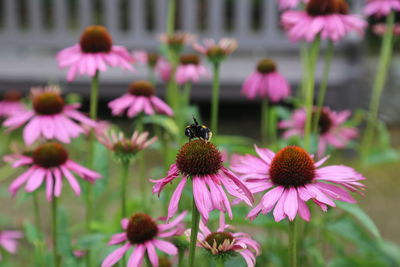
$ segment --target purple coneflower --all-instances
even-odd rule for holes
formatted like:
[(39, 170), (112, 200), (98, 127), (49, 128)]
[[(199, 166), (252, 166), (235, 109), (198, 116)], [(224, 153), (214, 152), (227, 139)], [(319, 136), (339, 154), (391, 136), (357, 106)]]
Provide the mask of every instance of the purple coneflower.
[[(226, 259), (230, 255), (238, 253), (243, 257), (246, 262), (248, 267), (254, 267), (256, 262), (256, 256), (260, 255), (261, 251), (261, 247), (258, 242), (252, 239), (250, 235), (245, 233), (228, 231), (229, 225), (225, 224), (225, 219), (224, 214), (221, 214), (219, 222), (219, 227), (216, 232), (211, 232), (202, 220), (200, 221), (198, 237), (197, 238), (197, 246), (208, 250), (212, 255), (218, 259)], [(188, 238), (191, 234), (191, 229), (188, 229), (185, 233)]]
[(127, 265), (132, 267), (141, 266), (144, 258), (148, 257), (153, 267), (159, 266), (159, 258), (156, 252), (156, 248), (169, 255), (176, 255), (178, 251), (174, 245), (168, 241), (160, 239), (175, 236), (180, 232), (177, 227), (186, 216), (187, 212), (183, 212), (174, 220), (168, 223), (158, 223), (148, 215), (143, 213), (137, 213), (128, 219), (126, 218), (121, 220), (121, 224), (122, 228), (125, 232), (113, 235), (108, 244), (113, 245), (124, 243), (121, 247), (117, 249), (106, 257), (100, 267), (110, 267), (117, 263), (129, 249), (134, 248)]
[[(323, 156), (328, 145), (337, 148), (344, 148), (350, 141), (358, 136), (358, 132), (356, 128), (345, 126), (344, 124), (351, 114), (351, 112), (346, 110), (339, 112), (333, 111), (327, 107), (323, 107), (318, 122), (318, 131), (320, 135), (318, 146), (318, 156)], [(282, 136), (286, 139), (295, 136), (303, 136), (306, 119), (306, 111), (303, 109), (299, 109), (294, 112), (289, 120), (282, 121), (279, 123), (279, 127), (286, 130)], [(313, 117), (315, 117), (316, 111), (314, 108)]]
[(182, 192), (188, 180), (191, 179), (193, 184), (193, 195), (196, 206), (204, 221), (207, 221), (209, 217), (209, 212), (216, 209), (228, 214), (232, 219), (232, 213), (231, 206), (224, 189), (230, 194), (244, 201), (250, 206), (253, 201), (253, 197), (251, 193), (240, 179), (228, 169), (223, 166), (222, 158), (221, 154), (218, 150), (212, 143), (201, 140), (195, 140), (189, 142), (182, 146), (176, 158), (176, 163), (171, 165), (168, 174), (165, 178), (158, 180), (149, 180), (155, 184), (153, 187), (153, 194), (160, 194), (166, 185), (170, 183), (180, 176), (182, 177), (171, 198), (168, 210), (168, 218), (171, 218), (177, 211)]
[(400, 0), (368, 0), (368, 1), (364, 9), (364, 11), (365, 15), (370, 16), (375, 16), (379, 17), (388, 15), (391, 11), (400, 11)]
[(146, 81), (142, 80), (134, 82), (130, 85), (127, 93), (118, 98), (111, 101), (108, 105), (111, 110), (113, 115), (122, 115), (126, 111), (129, 118), (135, 117), (138, 113), (143, 112), (148, 115), (152, 115), (156, 113), (163, 114), (170, 116), (173, 116), (173, 112), (171, 108), (163, 101), (155, 95), (155, 89), (153, 83)]
[(60, 88), (56, 86), (48, 86), (43, 88), (32, 88), (31, 92), (32, 102), (32, 109), (30, 109), (10, 115), (8, 119), (4, 121), (3, 125), (11, 130), (18, 128), (25, 124), (26, 125), (23, 131), (23, 137), (26, 144), (31, 145), (40, 137), (47, 139), (56, 139), (64, 143), (69, 143), (71, 139), (79, 136), (84, 130), (81, 125), (78, 125), (75, 120), (91, 127), (96, 127), (96, 122), (90, 119), (77, 110), (80, 106), (80, 104), (65, 104), (63, 99), (60, 94)]
[(13, 114), (15, 114), (26, 110), (26, 108), (22, 102), (21, 101), (22, 97), (22, 93), (18, 91), (14, 90), (9, 90), (3, 95), (3, 99), (0, 102), (0, 117), (6, 117), (6, 118)]
[(306, 3), (310, 0), (278, 0), (279, 6), (279, 7), (281, 10), (295, 8), (301, 3)]
[(232, 161), (231, 169), (238, 173), (253, 194), (263, 192), (265, 193), (260, 202), (247, 216), (251, 219), (256, 218), (260, 213), (267, 214), (273, 210), (274, 217), (277, 222), (287, 218), (292, 222), (298, 214), (304, 220), (309, 221), (311, 216), (309, 209), (306, 203), (311, 200), (320, 207), (323, 211), (327, 211), (328, 206), (336, 207), (334, 200), (338, 200), (355, 204), (355, 200), (345, 189), (355, 192), (357, 192), (365, 186), (359, 182), (365, 179), (360, 173), (356, 172), (353, 168), (341, 165), (336, 165), (320, 167), (327, 159), (327, 157), (317, 162), (302, 148), (295, 146), (289, 146), (282, 149), (276, 154), (268, 149), (255, 147), (258, 156), (249, 155), (241, 156), (236, 156)]
[(268, 100), (274, 103), (281, 101), (289, 97), (290, 93), (291, 93), (290, 86), (288, 82), (283, 75), (278, 72), (277, 68), (277, 64), (272, 60), (266, 58), (259, 61), (257, 65), (256, 71), (251, 74), (246, 80), (243, 85), (242, 92), (248, 99), (253, 99), (257, 96)]
[(64, 177), (68, 181), (76, 195), (80, 195), (81, 189), (78, 181), (72, 173), (73, 172), (83, 179), (92, 183), (101, 177), (101, 175), (80, 165), (69, 158), (68, 152), (60, 143), (52, 142), (48, 142), (39, 146), (31, 153), (9, 156), (7, 161), (12, 162), (12, 168), (18, 168), (24, 166), (26, 166), (30, 168), (16, 178), (14, 180), (9, 187), (10, 192), (14, 197), (18, 190), (26, 183), (25, 189), (28, 193), (37, 190), (45, 181), (46, 185), (46, 197), (48, 201), (52, 201), (53, 197), (58, 197), (61, 195), (62, 187), (62, 180)]
[(57, 60), (60, 68), (69, 68), (67, 76), (67, 81), (73, 81), (77, 75), (86, 75), (90, 77), (94, 77), (98, 71), (106, 71), (108, 66), (115, 67), (119, 67), (123, 69), (133, 71), (134, 69), (132, 65), (132, 57), (126, 48), (122, 46), (113, 45), (112, 37), (104, 26), (97, 25), (93, 25), (86, 28), (82, 34), (79, 43), (64, 49), (57, 54)]
[(201, 76), (202, 77), (208, 77), (210, 74), (207, 70), (201, 63), (200, 57), (198, 55), (192, 54), (185, 54), (180, 57), (180, 61), (175, 74), (176, 79), (177, 83), (181, 85), (188, 82), (195, 82), (193, 83), (199, 82)]
[(314, 40), (319, 36), (323, 39), (329, 39), (336, 42), (344, 38), (349, 32), (356, 32), (362, 35), (367, 24), (360, 16), (349, 14), (349, 7), (345, 0), (311, 0), (306, 4), (306, 9), (301, 11), (295, 10), (285, 11), (282, 15), (281, 20), (284, 28), (292, 41), (304, 40), (310, 42)]
[(223, 61), (226, 57), (232, 53), (237, 49), (238, 45), (237, 41), (234, 39), (227, 38), (223, 38), (218, 43), (214, 40), (212, 39), (205, 39), (202, 44), (198, 43), (194, 43), (193, 46), (194, 49), (208, 58), (210, 62), (219, 62)]

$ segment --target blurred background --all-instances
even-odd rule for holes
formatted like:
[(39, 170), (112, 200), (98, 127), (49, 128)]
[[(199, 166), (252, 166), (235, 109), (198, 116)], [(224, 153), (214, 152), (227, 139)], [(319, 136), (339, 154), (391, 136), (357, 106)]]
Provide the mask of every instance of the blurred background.
[[(78, 42), (80, 34), (85, 27), (92, 24), (101, 24), (106, 26), (112, 35), (114, 43), (126, 46), (131, 50), (144, 50), (156, 51), (159, 46), (157, 35), (165, 31), (165, 25), (168, 0), (0, 0), (0, 93), (13, 88), (27, 93), (30, 87), (52, 83), (59, 83), (66, 93), (78, 93), (86, 99), (89, 93), (90, 80), (86, 77), (81, 77), (72, 83), (66, 83), (66, 71), (59, 70), (54, 55), (62, 49)], [(269, 57), (277, 61), (280, 71), (290, 80), (294, 93), (302, 79), (302, 67), (299, 55), (301, 44), (290, 43), (280, 27), (278, 9), (275, 0), (179, 0), (175, 29), (195, 33), (200, 40), (204, 37), (218, 38), (225, 37), (237, 38), (240, 47), (222, 66), (221, 111), (221, 132), (227, 134), (242, 135), (258, 139), (260, 106), (257, 101), (250, 102), (239, 93), (244, 80), (253, 70), (257, 61), (263, 57)], [(367, 107), (378, 57), (376, 45), (380, 46), (379, 37), (368, 30), (364, 39), (353, 35), (335, 46), (335, 56), (329, 82), (327, 104), (337, 110), (347, 109), (354, 110)], [(387, 162), (378, 166), (372, 167), (365, 176), (369, 178), (366, 183), (368, 187), (365, 199), (360, 197), (360, 204), (376, 222), (385, 238), (400, 243), (398, 203), (400, 203), (400, 189), (398, 178), (399, 162)], [(389, 124), (392, 146), (398, 149), (400, 142), (399, 124), (400, 120), (400, 64), (399, 55), (395, 52), (393, 59), (388, 82), (384, 93), (380, 117)], [(130, 82), (148, 77), (145, 66), (137, 66), (137, 73), (129, 73), (113, 69), (101, 75), (101, 116), (107, 119), (110, 115), (106, 103), (125, 92)], [(208, 118), (208, 106), (211, 96), (211, 80), (205, 80), (193, 87), (192, 102), (198, 104), (205, 118)], [(364, 2), (360, 0), (347, 1), (351, 4), (353, 12), (361, 14)], [(165, 86), (161, 83), (157, 87), (157, 95), (164, 96)], [(317, 70), (317, 83), (322, 71), (322, 59)], [(350, 151), (346, 156), (352, 160)]]

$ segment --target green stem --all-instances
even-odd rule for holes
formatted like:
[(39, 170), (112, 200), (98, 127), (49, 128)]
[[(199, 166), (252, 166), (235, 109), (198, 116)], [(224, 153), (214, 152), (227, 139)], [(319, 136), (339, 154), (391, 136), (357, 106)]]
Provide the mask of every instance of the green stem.
[(128, 160), (123, 160), (122, 163), (121, 183), (121, 202), (122, 218), (126, 218), (127, 216), (127, 200), (126, 196), (127, 190), (127, 181), (129, 170), (130, 161)]
[(38, 196), (36, 192), (33, 192), (33, 202), (34, 214), (34, 218), (37, 230), (40, 231), (41, 231), (41, 223), (40, 208), (39, 203)]
[(317, 107), (314, 119), (313, 120), (313, 133), (318, 134), (318, 124), (321, 114), (325, 99), (328, 85), (329, 75), (334, 52), (334, 45), (333, 41), (329, 40), (327, 49), (325, 55), (324, 66), (323, 75), (320, 86), (319, 91), (317, 102)]
[(166, 98), (168, 103), (175, 112), (176, 112), (179, 104), (178, 85), (175, 78), (176, 71), (178, 64), (178, 51), (172, 47), (169, 47), (168, 52), (169, 50), (169, 60), (172, 68), (171, 71), (171, 75), (167, 85)]
[(224, 267), (225, 266), (224, 261), (225, 260), (221, 258), (217, 260), (216, 263), (216, 267)]
[(167, 21), (167, 34), (170, 35), (174, 34), (175, 28), (176, 7), (176, 0), (169, 0), (168, 10)]
[(262, 99), (261, 108), (261, 139), (263, 144), (266, 146), (269, 140), (268, 131), (268, 122), (269, 114), (268, 116), (269, 108), (269, 104), (267, 99)]
[(148, 67), (148, 71), (149, 81), (154, 85), (152, 86), (156, 86), (157, 83), (155, 73), (154, 68), (150, 67)]
[(185, 249), (179, 249), (178, 252), (178, 267), (183, 267), (184, 265), (184, 259)]
[(220, 63), (216, 62), (214, 63), (213, 64), (213, 80), (212, 95), (211, 116), (211, 129), (214, 135), (218, 135), (218, 125), (219, 105), (220, 84)]
[(393, 34), (395, 18), (395, 13), (392, 11), (388, 16), (386, 22), (387, 27), (386, 31), (383, 37), (378, 68), (376, 74), (375, 81), (373, 87), (372, 95), (369, 108), (369, 118), (367, 122), (367, 125), (363, 139), (360, 154), (361, 152), (361, 161), (364, 165), (368, 157), (369, 152), (372, 141), (373, 140), (374, 130), (377, 124), (378, 118), (379, 108), (382, 94), (386, 81), (389, 67), (393, 50)]
[(58, 246), (57, 223), (57, 199), (58, 201), (57, 197), (54, 197), (51, 203), (52, 211), (52, 230), (53, 248), (54, 266), (57, 267), (61, 266), (60, 265), (60, 259), (58, 253)]
[[(99, 94), (99, 71), (97, 71), (91, 82), (90, 106), (90, 117), (93, 121), (97, 119), (98, 102)], [(93, 205), (92, 200), (93, 196), (92, 189), (92, 185), (87, 183), (86, 187), (87, 191), (86, 198), (86, 231), (90, 234), (90, 227), (92, 219), (92, 207)], [(88, 166), (91, 170), (94, 164), (95, 142), (95, 135), (93, 130), (90, 131), (89, 137)], [(86, 262), (86, 266), (89, 267), (91, 266), (91, 262), (90, 251), (87, 251), (86, 258), (85, 256)]]
[(270, 143), (271, 146), (275, 146), (277, 141), (277, 119), (276, 108), (277, 107), (271, 106), (269, 110), (268, 127), (268, 135)]
[(308, 62), (309, 58), (308, 54), (309, 52), (306, 44), (303, 44), (301, 47), (301, 52), (300, 50), (303, 70), (302, 75), (302, 80), (300, 90), (300, 99), (299, 104), (300, 102), (299, 108), (301, 105), (305, 105), (306, 101), (306, 94), (308, 66), (309, 64)]
[(320, 37), (317, 37), (312, 43), (310, 48), (309, 55), (308, 63), (307, 78), (305, 96), (306, 121), (305, 125), (304, 136), (304, 146), (306, 150), (310, 151), (311, 139), (311, 130), (312, 122), (313, 102), (314, 97), (315, 77), (315, 70), (318, 59), (319, 52), (320, 46)]
[(297, 265), (297, 235), (296, 222), (295, 220), (293, 221), (289, 221), (289, 266), (292, 267), (296, 267)]
[(192, 211), (192, 216), (191, 235), (189, 249), (189, 262), (188, 267), (193, 267), (194, 266), (195, 256), (196, 245), (199, 226), (200, 214), (198, 210), (197, 209), (194, 197), (193, 196)]

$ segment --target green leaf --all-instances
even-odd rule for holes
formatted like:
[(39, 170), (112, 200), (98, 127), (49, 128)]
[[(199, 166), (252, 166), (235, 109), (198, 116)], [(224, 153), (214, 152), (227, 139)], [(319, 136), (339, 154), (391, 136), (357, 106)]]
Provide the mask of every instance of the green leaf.
[(337, 201), (336, 203), (337, 207), (338, 207), (342, 209), (356, 218), (362, 226), (364, 226), (366, 230), (368, 230), (374, 237), (375, 238), (379, 240), (381, 239), (381, 236), (379, 231), (377, 227), (373, 221), (358, 205), (344, 202)]
[(82, 250), (89, 250), (104, 245), (106, 237), (106, 235), (97, 233), (96, 234), (92, 234), (84, 236), (78, 239), (77, 244), (78, 248)]
[(165, 130), (172, 136), (177, 136), (181, 133), (180, 132), (177, 125), (173, 119), (167, 116), (163, 115), (155, 115), (151, 116), (146, 116), (142, 117), (142, 121), (147, 124), (149, 123), (157, 125), (161, 127)]

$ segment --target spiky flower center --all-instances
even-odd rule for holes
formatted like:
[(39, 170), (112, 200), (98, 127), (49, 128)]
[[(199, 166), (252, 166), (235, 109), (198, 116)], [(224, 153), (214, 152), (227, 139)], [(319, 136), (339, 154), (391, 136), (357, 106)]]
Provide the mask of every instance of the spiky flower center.
[(214, 232), (210, 234), (205, 238), (205, 241), (212, 247), (214, 246), (214, 242), (216, 244), (216, 248), (217, 248), (221, 245), (228, 240), (230, 244), (233, 240), (234, 239), (231, 233), (227, 232)]
[(172, 267), (172, 263), (171, 263), (170, 259), (164, 256), (165, 257), (160, 257), (159, 260), (159, 267)]
[(3, 96), (3, 99), (6, 101), (12, 102), (16, 102), (20, 101), (22, 97), (22, 93), (16, 90), (10, 90), (6, 92), (5, 92)]
[(280, 185), (286, 187), (299, 187), (311, 182), (315, 176), (315, 167), (313, 159), (310, 156), (304, 149), (296, 146), (289, 146), (279, 151), (275, 156), (272, 161), (269, 172), (271, 179), (276, 185)]
[(178, 35), (179, 34), (175, 35), (171, 35), (167, 37), (167, 41), (168, 45), (175, 47), (180, 47), (184, 45), (185, 43), (185, 39), (183, 35)]
[(154, 221), (149, 215), (142, 213), (136, 213), (130, 218), (128, 226), (126, 231), (127, 237), (131, 244), (141, 244), (145, 242), (153, 239), (158, 233), (158, 229), (157, 225)]
[(334, 14), (348, 14), (349, 10), (349, 7), (345, 0), (310, 0), (307, 5), (306, 8), (307, 13), (311, 16), (320, 16)]
[(58, 94), (60, 93), (52, 92), (43, 92), (39, 94), (35, 96), (34, 96), (32, 101), (33, 107), (36, 113), (44, 115), (50, 115), (57, 114), (62, 112), (64, 107), (64, 102), (63, 98)]
[(201, 140), (193, 140), (183, 145), (178, 153), (176, 157), (176, 164), (180, 172), (185, 175), (192, 176), (199, 176), (216, 174), (222, 166), (222, 157), (220, 153), (216, 147), (212, 143)]
[(277, 70), (277, 66), (275, 62), (271, 59), (263, 59), (259, 61), (257, 65), (257, 71), (262, 74), (267, 74), (273, 72), (274, 72)]
[(143, 80), (139, 80), (141, 81), (136, 81), (132, 83), (131, 84), (129, 87), (129, 93), (136, 96), (144, 96), (149, 97), (153, 95), (154, 95), (155, 91), (153, 84), (151, 82)]
[[(326, 111), (322, 110), (318, 121), (318, 126), (319, 132), (320, 134), (324, 134), (328, 132), (331, 128), (333, 124), (332, 119), (331, 119), (329, 114)], [(316, 115), (316, 112), (313, 112), (313, 116), (315, 119)]]
[(222, 58), (226, 56), (226, 51), (224, 49), (217, 45), (216, 45), (209, 47), (206, 52), (206, 53), (209, 58)]
[(80, 46), (82, 51), (86, 53), (99, 53), (103, 52), (106, 53), (111, 51), (112, 45), (112, 38), (105, 27), (100, 25), (93, 25), (86, 28), (82, 34), (80, 40)]
[(66, 149), (60, 144), (55, 142), (50, 142), (42, 145), (37, 148), (33, 151), (33, 160), (35, 164), (40, 166), (44, 168), (51, 168), (60, 166), (64, 164), (68, 159), (68, 153)]
[(198, 55), (194, 54), (185, 54), (180, 57), (180, 63), (183, 65), (188, 65), (190, 64), (195, 65), (199, 65), (200, 63), (200, 59)]
[(156, 65), (159, 59), (159, 55), (156, 53), (148, 53), (147, 55), (148, 61), (148, 65), (152, 68), (154, 68)]

